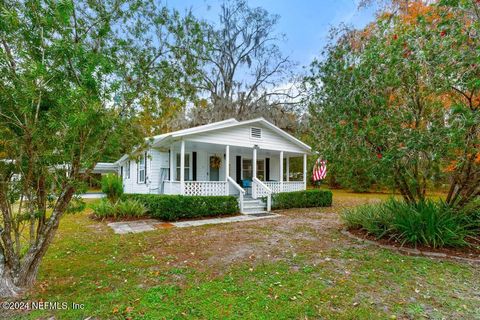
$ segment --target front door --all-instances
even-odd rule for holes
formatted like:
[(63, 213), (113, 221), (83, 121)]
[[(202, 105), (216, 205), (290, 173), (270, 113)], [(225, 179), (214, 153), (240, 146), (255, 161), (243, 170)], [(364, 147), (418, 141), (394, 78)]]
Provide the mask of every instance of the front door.
[(214, 161), (215, 156), (210, 156), (209, 159), (209, 180), (212, 181), (219, 181), (219, 168), (217, 167), (212, 167), (212, 164)]

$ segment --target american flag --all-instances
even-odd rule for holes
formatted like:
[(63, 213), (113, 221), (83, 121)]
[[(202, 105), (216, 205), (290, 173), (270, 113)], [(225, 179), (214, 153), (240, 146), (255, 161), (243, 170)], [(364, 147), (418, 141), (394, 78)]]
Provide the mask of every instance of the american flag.
[(325, 178), (327, 173), (326, 160), (322, 160), (319, 158), (318, 158), (315, 163), (314, 167), (313, 168), (313, 181), (317, 181), (322, 180)]

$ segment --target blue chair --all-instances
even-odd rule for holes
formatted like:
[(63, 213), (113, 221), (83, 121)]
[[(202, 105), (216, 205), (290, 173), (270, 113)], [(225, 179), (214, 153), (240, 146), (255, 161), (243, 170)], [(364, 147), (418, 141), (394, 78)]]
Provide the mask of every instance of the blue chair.
[(243, 187), (246, 191), (246, 194), (249, 194), (249, 189), (251, 190), (252, 185), (252, 181), (249, 179), (243, 179), (242, 181), (241, 179), (241, 183), (242, 189)]

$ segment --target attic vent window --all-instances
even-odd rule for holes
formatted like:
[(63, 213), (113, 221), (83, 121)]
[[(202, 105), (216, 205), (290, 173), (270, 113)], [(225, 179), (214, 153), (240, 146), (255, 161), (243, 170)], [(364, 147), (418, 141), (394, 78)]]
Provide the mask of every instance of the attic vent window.
[(257, 128), (253, 127), (251, 129), (251, 137), (254, 138), (258, 139), (262, 138), (262, 132), (261, 128)]

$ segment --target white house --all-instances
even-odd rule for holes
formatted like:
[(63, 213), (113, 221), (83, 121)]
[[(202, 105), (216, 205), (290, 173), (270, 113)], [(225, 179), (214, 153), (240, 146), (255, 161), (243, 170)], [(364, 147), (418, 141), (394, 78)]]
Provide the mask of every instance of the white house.
[[(155, 136), (150, 141), (150, 146), (138, 161), (131, 160), (126, 154), (113, 164), (122, 178), (126, 193), (143, 193), (191, 195), (235, 195), (239, 197), (240, 212), (245, 213), (256, 213), (265, 209), (270, 210), (270, 195), (274, 193), (304, 190), (306, 186), (306, 166), (307, 156), (311, 150), (309, 146), (262, 118), (245, 121), (239, 121), (232, 119)], [(290, 159), (294, 157), (303, 157), (303, 181), (289, 181)], [(266, 204), (259, 198), (267, 198)]]

